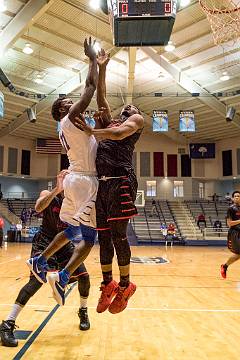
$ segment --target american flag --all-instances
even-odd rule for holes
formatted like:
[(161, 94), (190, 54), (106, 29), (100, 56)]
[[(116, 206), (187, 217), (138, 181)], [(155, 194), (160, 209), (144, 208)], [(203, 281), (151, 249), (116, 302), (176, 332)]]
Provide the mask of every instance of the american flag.
[(36, 153), (45, 154), (60, 154), (62, 149), (62, 146), (59, 139), (41, 139), (39, 137), (36, 141)]

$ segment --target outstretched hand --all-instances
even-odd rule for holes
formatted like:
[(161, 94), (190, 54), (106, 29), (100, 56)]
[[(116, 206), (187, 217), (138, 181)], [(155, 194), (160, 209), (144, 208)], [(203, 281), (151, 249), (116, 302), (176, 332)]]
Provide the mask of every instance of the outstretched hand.
[(91, 136), (92, 134), (92, 130), (93, 130), (90, 126), (86, 124), (85, 119), (83, 114), (79, 114), (79, 116), (74, 118), (73, 124), (78, 128), (86, 133), (87, 133), (87, 135)]
[(104, 67), (104, 66), (106, 67), (110, 59), (110, 54), (107, 54), (104, 49), (102, 49), (98, 52), (97, 57), (97, 62), (99, 66), (100, 67)]
[(94, 46), (96, 41), (95, 39), (92, 43), (92, 39), (90, 36), (88, 41), (87, 38), (85, 38), (84, 43), (84, 52), (87, 57), (89, 57), (90, 60), (94, 60), (96, 57), (96, 53), (94, 49)]
[(69, 171), (66, 169), (62, 170), (57, 176), (57, 180), (56, 187), (59, 193), (63, 191), (63, 181), (66, 175), (69, 174)]

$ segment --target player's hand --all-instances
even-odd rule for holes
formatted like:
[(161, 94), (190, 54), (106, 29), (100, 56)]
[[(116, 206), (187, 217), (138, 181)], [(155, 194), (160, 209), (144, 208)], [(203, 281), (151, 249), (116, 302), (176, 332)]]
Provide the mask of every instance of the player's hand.
[(94, 45), (96, 41), (95, 39), (92, 43), (92, 39), (90, 36), (88, 41), (87, 38), (85, 38), (84, 43), (84, 52), (87, 57), (91, 60), (97, 59), (96, 58), (96, 53), (94, 49)]
[(57, 179), (56, 188), (58, 192), (59, 193), (63, 191), (63, 181), (66, 175), (69, 174), (69, 171), (65, 169), (66, 170), (62, 170), (57, 176)]
[(102, 49), (98, 52), (97, 57), (97, 62), (99, 67), (106, 67), (110, 59), (110, 54), (107, 54), (104, 49)]
[(103, 107), (100, 108), (96, 111), (95, 112), (93, 116), (93, 117), (95, 121), (99, 121), (102, 122), (103, 120), (103, 118), (104, 116), (107, 111), (107, 109)]
[(93, 132), (92, 126), (91, 128), (90, 126), (86, 124), (85, 119), (83, 114), (79, 114), (79, 116), (77, 117), (75, 117), (73, 124), (82, 131), (84, 131), (87, 135), (91, 136)]

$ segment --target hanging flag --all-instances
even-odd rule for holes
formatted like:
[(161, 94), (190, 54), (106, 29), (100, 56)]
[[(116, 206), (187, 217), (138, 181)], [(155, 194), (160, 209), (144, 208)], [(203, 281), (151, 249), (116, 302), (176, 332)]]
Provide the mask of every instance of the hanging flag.
[(59, 139), (39, 139), (39, 137), (36, 141), (36, 153), (43, 154), (60, 154), (62, 150), (62, 146)]
[(190, 151), (190, 158), (195, 159), (208, 159), (215, 158), (215, 143), (192, 143), (189, 145)]

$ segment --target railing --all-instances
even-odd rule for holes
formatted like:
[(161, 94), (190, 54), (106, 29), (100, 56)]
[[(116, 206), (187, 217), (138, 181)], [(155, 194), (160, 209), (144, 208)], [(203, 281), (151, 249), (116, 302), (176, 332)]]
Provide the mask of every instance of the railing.
[[(193, 232), (195, 238), (198, 239), (198, 235), (196, 230), (195, 219), (192, 213), (191, 208), (190, 210), (187, 203), (185, 203), (179, 202), (179, 207), (183, 212), (185, 216), (185, 222), (190, 229), (191, 227), (191, 231)], [(190, 213), (189, 215), (187, 211), (191, 212)], [(191, 215), (192, 217), (192, 218), (190, 217)]]
[(152, 243), (152, 237), (151, 236), (150, 229), (147, 216), (146, 209), (144, 206), (143, 210), (144, 208), (144, 213), (146, 221), (148, 231), (149, 237)]
[(6, 192), (8, 193), (4, 193), (3, 196), (4, 199), (36, 199), (38, 198), (39, 194), (38, 192)]

